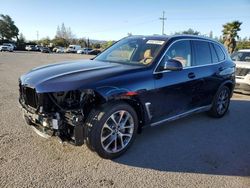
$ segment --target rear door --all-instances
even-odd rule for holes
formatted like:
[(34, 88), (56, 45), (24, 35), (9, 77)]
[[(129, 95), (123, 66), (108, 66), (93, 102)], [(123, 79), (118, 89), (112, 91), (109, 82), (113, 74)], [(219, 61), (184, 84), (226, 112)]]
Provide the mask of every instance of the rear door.
[(196, 77), (200, 77), (203, 81), (201, 86), (200, 84), (200, 89), (195, 94), (196, 100), (195, 98), (194, 105), (196, 107), (205, 106), (211, 104), (214, 96), (220, 83), (221, 83), (221, 77), (219, 76), (219, 72), (223, 70), (223, 68), (219, 60), (217, 53), (216, 53), (212, 43), (208, 41), (198, 40), (194, 40), (193, 39), (192, 44), (194, 51), (194, 57), (195, 57), (193, 62), (192, 69)]

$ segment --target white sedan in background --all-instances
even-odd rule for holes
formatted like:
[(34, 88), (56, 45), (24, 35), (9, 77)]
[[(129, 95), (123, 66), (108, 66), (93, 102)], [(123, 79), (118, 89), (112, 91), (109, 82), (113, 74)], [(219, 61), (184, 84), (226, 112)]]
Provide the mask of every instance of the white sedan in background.
[(13, 52), (14, 50), (14, 45), (13, 45), (9, 43), (5, 43), (2, 45), (0, 45), (0, 51), (3, 52), (1, 51), (6, 51)]
[(77, 54), (87, 54), (94, 49), (90, 48), (81, 48), (83, 49), (79, 49), (77, 52)]
[(65, 48), (61, 47), (58, 47), (55, 52), (58, 53), (64, 53), (65, 52)]

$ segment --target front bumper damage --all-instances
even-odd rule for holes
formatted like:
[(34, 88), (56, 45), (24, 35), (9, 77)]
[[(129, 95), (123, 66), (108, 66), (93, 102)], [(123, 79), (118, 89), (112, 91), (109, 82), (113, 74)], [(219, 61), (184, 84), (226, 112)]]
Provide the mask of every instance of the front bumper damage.
[(65, 141), (77, 146), (84, 144), (84, 124), (82, 120), (82, 116), (81, 116), (70, 111), (63, 114), (57, 113), (59, 112), (53, 113), (49, 113), (47, 114), (36, 112), (31, 108), (20, 102), (20, 107), (23, 113), (23, 116), (27, 124), (31, 126), (34, 131), (39, 135), (45, 138), (49, 138), (55, 136), (59, 138), (61, 142)]

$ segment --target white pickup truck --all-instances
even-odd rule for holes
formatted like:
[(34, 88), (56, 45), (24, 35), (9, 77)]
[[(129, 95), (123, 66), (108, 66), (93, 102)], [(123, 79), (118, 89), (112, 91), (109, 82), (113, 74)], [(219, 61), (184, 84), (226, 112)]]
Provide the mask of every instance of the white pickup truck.
[(236, 77), (236, 83), (234, 91), (237, 92), (239, 92), (245, 94), (250, 94), (250, 49), (243, 49), (245, 50), (240, 50), (236, 52), (231, 55), (232, 60), (236, 63), (236, 73), (235, 71)]
[(81, 50), (81, 46), (79, 45), (69, 45), (69, 46), (66, 50), (67, 53), (76, 53), (80, 48)]

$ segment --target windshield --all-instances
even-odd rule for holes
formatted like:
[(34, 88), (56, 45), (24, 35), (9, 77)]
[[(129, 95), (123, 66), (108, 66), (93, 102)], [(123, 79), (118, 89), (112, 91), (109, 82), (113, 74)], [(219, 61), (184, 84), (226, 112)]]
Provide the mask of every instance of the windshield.
[(231, 57), (233, 61), (243, 61), (250, 62), (250, 52), (236, 52), (232, 54)]
[(126, 38), (116, 43), (105, 51), (95, 58), (95, 60), (104, 61), (123, 63), (136, 64), (146, 65), (150, 65), (155, 57), (156, 57), (160, 50), (163, 46), (165, 42), (164, 40), (152, 40), (144, 38)]

